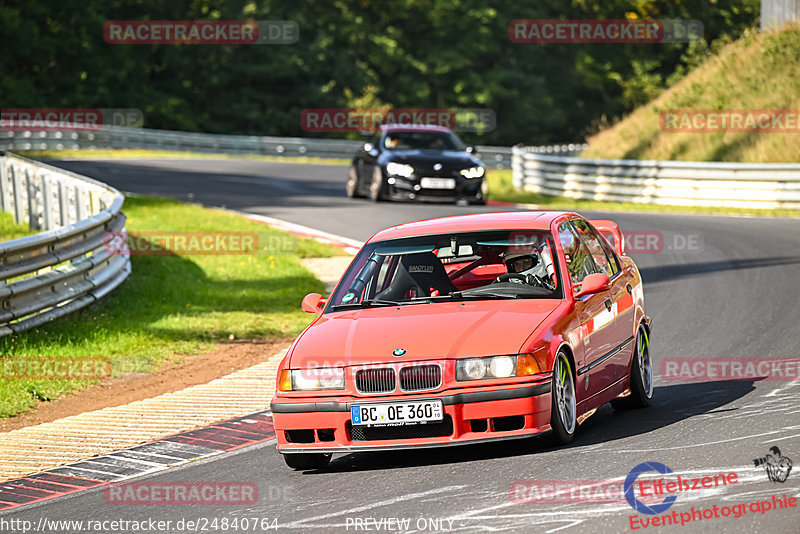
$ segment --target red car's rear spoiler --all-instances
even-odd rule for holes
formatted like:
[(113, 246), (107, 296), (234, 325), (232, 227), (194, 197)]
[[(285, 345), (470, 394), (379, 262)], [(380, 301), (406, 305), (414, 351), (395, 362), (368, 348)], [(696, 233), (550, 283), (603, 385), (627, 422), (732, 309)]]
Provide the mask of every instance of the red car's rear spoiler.
[(624, 241), (619, 226), (614, 221), (608, 220), (590, 220), (589, 222), (605, 237), (619, 255), (625, 255), (624, 248)]

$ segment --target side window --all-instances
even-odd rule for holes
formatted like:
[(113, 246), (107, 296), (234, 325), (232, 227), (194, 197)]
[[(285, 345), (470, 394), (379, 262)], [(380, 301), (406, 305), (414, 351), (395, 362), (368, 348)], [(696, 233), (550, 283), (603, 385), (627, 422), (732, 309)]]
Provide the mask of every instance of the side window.
[(564, 252), (568, 272), (572, 279), (573, 283), (579, 283), (588, 275), (597, 271), (591, 256), (589, 252), (570, 222), (566, 222), (560, 225), (558, 231), (558, 237)]
[[(609, 262), (610, 267), (613, 274), (608, 276), (612, 277), (614, 275), (619, 272), (620, 268), (619, 262), (608, 241), (601, 239), (599, 239), (604, 249)], [(613, 236), (610, 236), (610, 239), (613, 239)]]
[(618, 266), (615, 270), (613, 266), (606, 253), (606, 249), (603, 245), (604, 240), (600, 238), (593, 228), (584, 220), (578, 219), (571, 221), (586, 245), (597, 267), (599, 272), (604, 273), (611, 278), (618, 270)]

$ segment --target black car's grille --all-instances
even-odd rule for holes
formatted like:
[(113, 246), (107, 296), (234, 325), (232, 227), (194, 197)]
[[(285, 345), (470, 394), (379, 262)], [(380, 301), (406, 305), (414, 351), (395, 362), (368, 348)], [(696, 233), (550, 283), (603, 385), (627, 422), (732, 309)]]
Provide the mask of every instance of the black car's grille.
[(400, 385), (401, 390), (410, 392), (413, 391), (420, 391), (436, 389), (441, 385), (441, 367), (438, 365), (423, 365), (421, 366), (414, 366), (402, 368), (399, 373)]
[(436, 437), (444, 437), (453, 435), (453, 422), (451, 416), (446, 414), (441, 422), (424, 424), (374, 427), (356, 426), (347, 423), (348, 428), (352, 441), (376, 441), (389, 440), (412, 439)]
[(390, 368), (380, 368), (378, 369), (366, 369), (358, 370), (355, 375), (356, 388), (359, 393), (385, 393), (395, 391), (396, 377), (394, 369)]

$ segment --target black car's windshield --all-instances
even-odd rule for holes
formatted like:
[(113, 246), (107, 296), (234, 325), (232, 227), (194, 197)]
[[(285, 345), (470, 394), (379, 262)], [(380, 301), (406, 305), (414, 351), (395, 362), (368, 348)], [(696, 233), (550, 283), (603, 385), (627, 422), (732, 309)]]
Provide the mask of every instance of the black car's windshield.
[(392, 131), (387, 133), (384, 139), (384, 147), (389, 150), (443, 150), (462, 151), (466, 149), (466, 145), (454, 134), (449, 132), (433, 131)]
[(332, 298), (327, 312), (353, 308), (432, 303), (451, 300), (534, 298), (561, 298), (561, 289), (551, 233), (545, 231), (523, 230), (459, 233), (424, 236), (372, 243), (365, 246), (346, 273)]

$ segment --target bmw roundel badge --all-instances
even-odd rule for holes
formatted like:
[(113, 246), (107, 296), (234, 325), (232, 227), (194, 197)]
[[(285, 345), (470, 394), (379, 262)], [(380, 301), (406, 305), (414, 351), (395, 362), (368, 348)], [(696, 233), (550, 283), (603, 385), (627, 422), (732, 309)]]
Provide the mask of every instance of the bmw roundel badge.
[(392, 355), (396, 357), (400, 357), (406, 354), (406, 349), (395, 349), (392, 353)]

